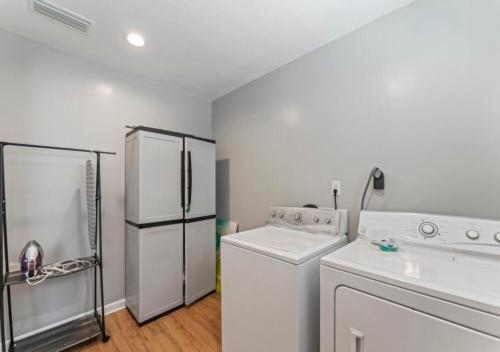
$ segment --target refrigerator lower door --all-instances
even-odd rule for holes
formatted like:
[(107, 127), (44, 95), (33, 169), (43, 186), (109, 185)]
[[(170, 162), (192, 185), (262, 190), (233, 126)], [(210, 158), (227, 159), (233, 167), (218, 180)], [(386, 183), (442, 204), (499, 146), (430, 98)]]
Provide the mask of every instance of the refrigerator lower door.
[(185, 304), (188, 305), (215, 290), (215, 269), (216, 265), (215, 258), (216, 245), (215, 232), (215, 219), (185, 223)]
[(138, 323), (142, 323), (183, 304), (183, 223), (140, 229), (131, 225), (127, 225), (126, 238), (126, 302), (127, 306), (134, 316)]

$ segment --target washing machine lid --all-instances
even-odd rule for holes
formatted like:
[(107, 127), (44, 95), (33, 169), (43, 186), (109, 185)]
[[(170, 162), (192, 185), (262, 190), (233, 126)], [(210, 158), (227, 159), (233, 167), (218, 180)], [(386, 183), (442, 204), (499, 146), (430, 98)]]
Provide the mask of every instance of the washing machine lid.
[(221, 241), (225, 243), (239, 247), (297, 265), (348, 242), (346, 235), (329, 235), (299, 231), (293, 229), (269, 225), (260, 228), (222, 237)]
[(488, 255), (468, 254), (454, 250), (436, 249), (417, 245), (401, 244), (398, 252), (383, 252), (369, 240), (363, 239), (359, 239), (322, 258), (321, 265), (351, 273), (424, 294), (494, 314), (500, 315), (500, 261), (498, 256)]

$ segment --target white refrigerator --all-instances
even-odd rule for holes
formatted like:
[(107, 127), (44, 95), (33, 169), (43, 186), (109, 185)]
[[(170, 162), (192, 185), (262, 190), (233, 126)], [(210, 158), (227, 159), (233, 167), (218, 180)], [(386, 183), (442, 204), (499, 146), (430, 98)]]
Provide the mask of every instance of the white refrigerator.
[(126, 305), (138, 323), (142, 324), (184, 305), (188, 305), (215, 290), (215, 141), (175, 132), (139, 126), (132, 129), (126, 137)]

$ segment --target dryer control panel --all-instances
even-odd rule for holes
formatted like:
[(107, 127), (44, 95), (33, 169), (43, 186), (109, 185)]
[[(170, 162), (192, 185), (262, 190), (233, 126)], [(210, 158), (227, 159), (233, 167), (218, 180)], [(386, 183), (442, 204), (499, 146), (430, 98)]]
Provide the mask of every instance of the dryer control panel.
[(475, 251), (488, 252), (500, 255), (500, 221), (452, 216), (412, 213), (364, 211), (360, 215), (360, 220), (358, 230), (359, 235), (372, 239), (387, 238), (402, 241), (406, 241), (432, 245), (439, 245), (461, 249), (470, 249)]

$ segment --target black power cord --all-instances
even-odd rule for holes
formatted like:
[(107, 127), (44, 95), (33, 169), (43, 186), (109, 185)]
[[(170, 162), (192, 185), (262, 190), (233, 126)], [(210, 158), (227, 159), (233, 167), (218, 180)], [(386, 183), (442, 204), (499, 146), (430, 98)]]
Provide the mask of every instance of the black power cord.
[(337, 196), (338, 190), (336, 189), (333, 190), (334, 200), (334, 208), (336, 211), (338, 207), (337, 206)]

